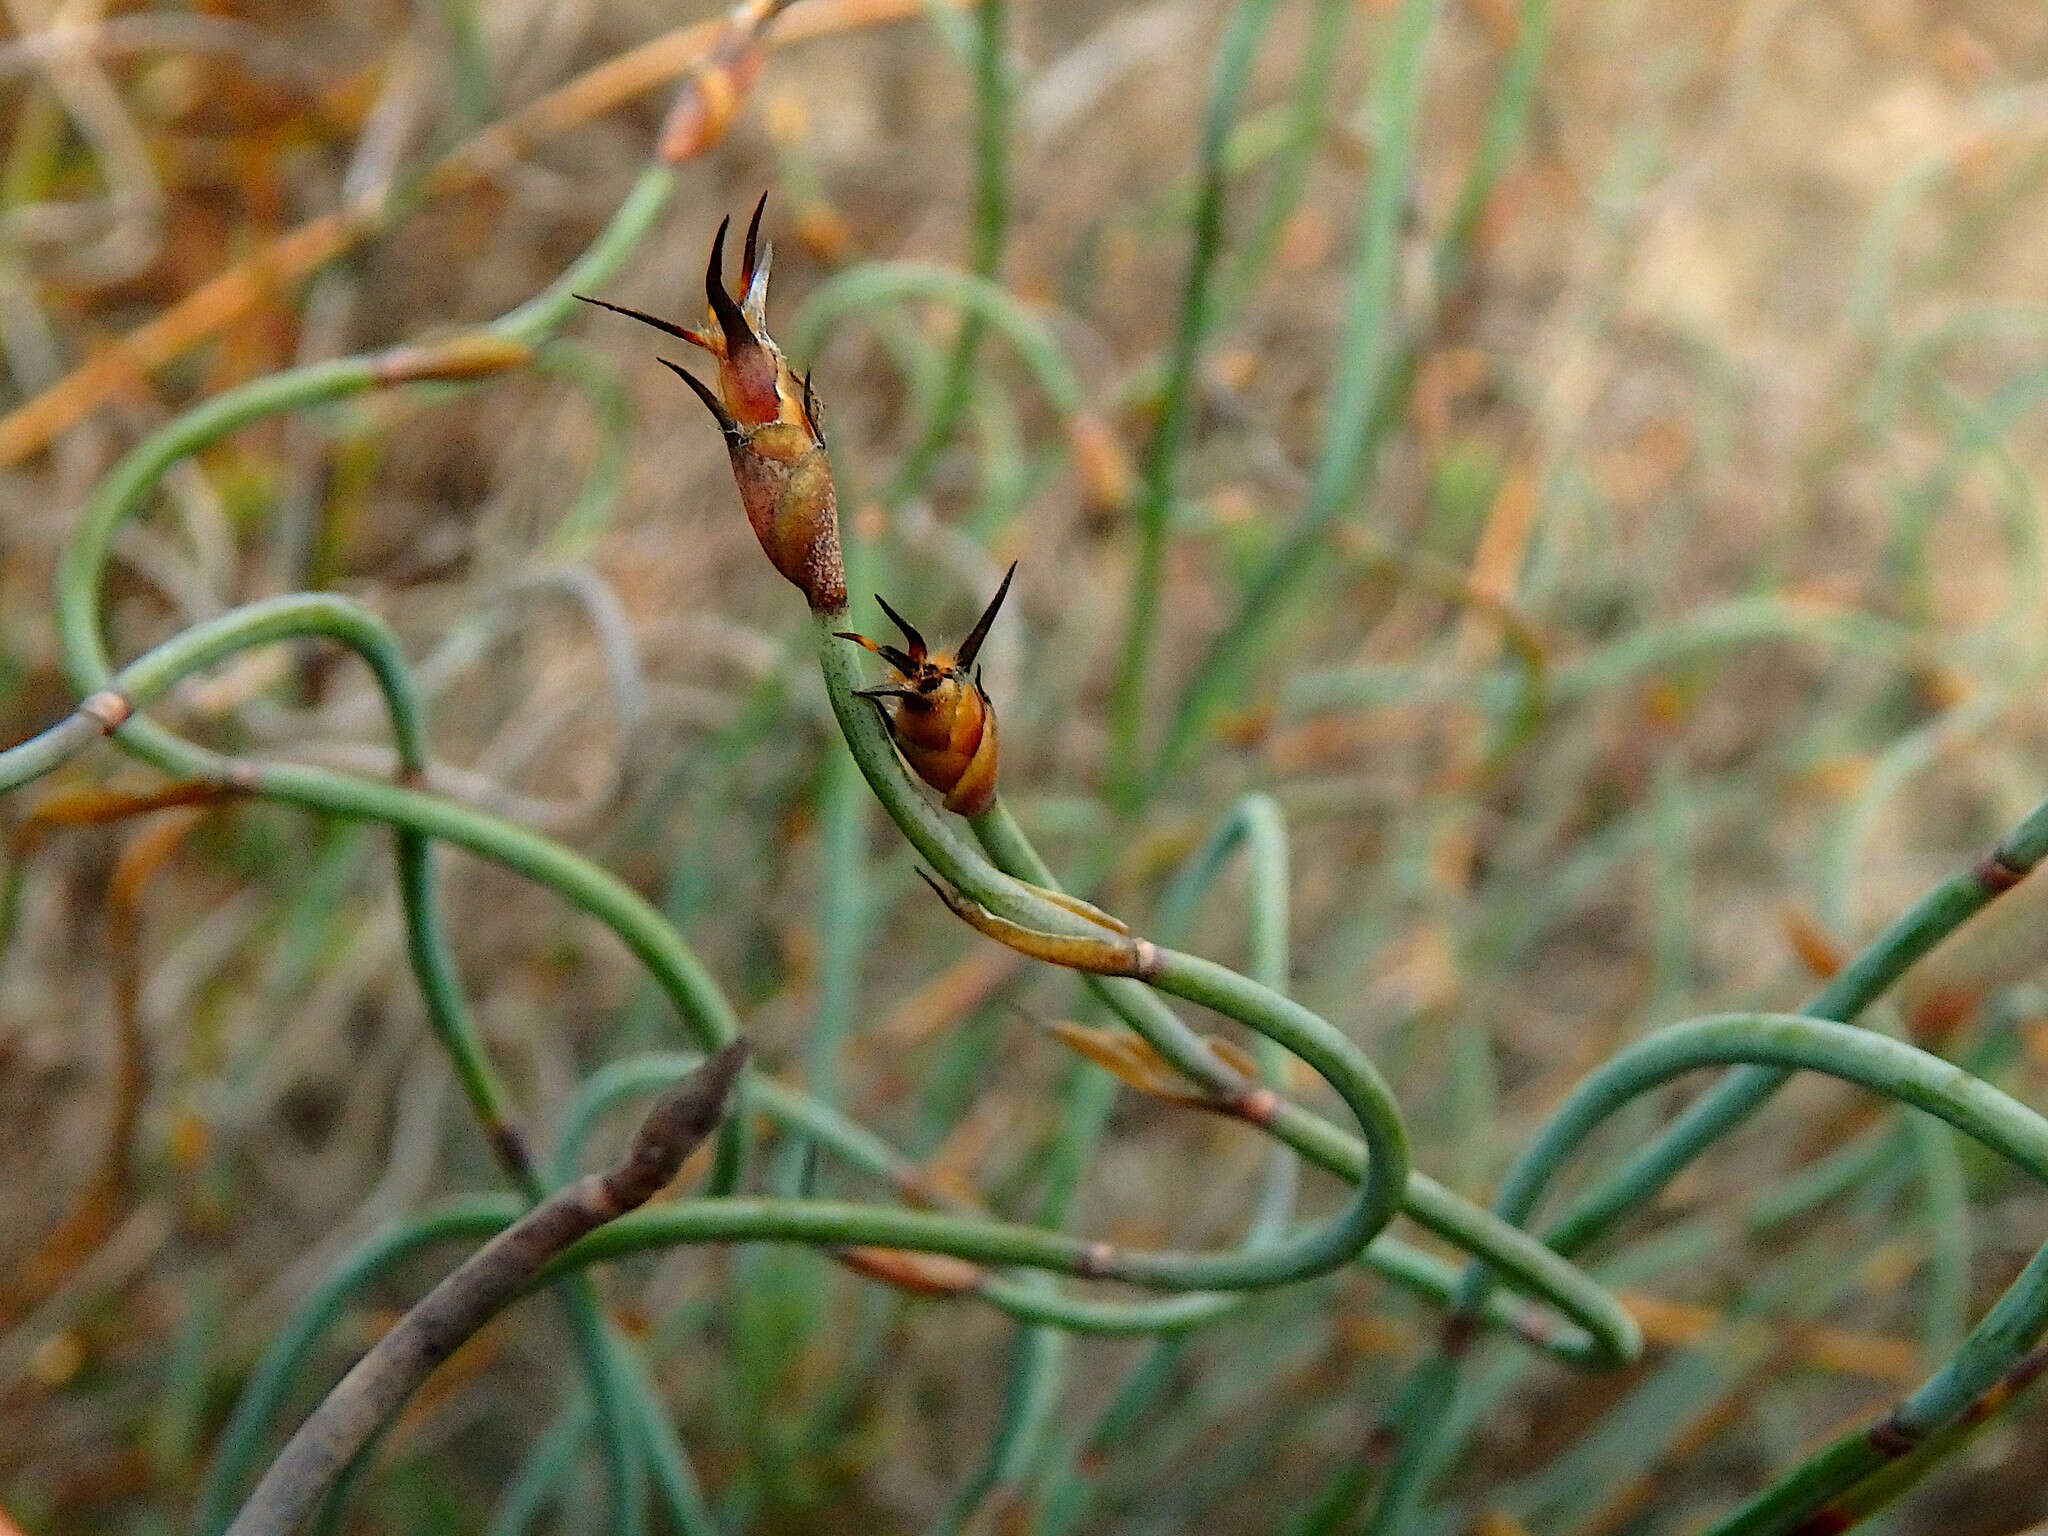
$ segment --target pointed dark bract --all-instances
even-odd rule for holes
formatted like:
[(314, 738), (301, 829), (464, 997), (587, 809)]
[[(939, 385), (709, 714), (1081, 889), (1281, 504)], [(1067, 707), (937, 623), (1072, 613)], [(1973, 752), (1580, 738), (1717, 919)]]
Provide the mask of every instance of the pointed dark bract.
[(806, 419), (820, 446), (826, 446), (826, 440), (822, 425), (822, 409), (812, 385), (812, 372), (808, 369), (802, 377), (802, 401)]
[(643, 311), (582, 294), (574, 294), (573, 297), (581, 301), (637, 320), (673, 337), (700, 346), (701, 341), (697, 334), (672, 322), (660, 318)]
[(835, 637), (855, 643), (879, 656), (906, 677), (916, 671), (916, 664), (900, 648), (877, 642), (859, 632), (843, 631), (834, 631)]
[(769, 192), (763, 190), (751, 217), (745, 238), (740, 286), (743, 295), (750, 289), (758, 266), (759, 232)]
[(738, 304), (725, 289), (723, 281), (723, 243), (729, 228), (729, 216), (720, 224), (713, 246), (706, 274), (707, 296), (711, 310), (721, 329), (729, 358), (743, 349), (758, 347), (758, 343)]
[(875, 594), (875, 600), (903, 634), (908, 644), (911, 667), (903, 670), (913, 670), (923, 663), (929, 653), (927, 645), (920, 632), (892, 608), (890, 604), (879, 594)]
[(944, 808), (967, 817), (981, 816), (994, 802), (998, 769), (998, 739), (995, 712), (985, 690), (977, 657), (1013, 583), (1016, 567), (1014, 561), (956, 654), (930, 653), (922, 634), (877, 593), (874, 600), (903, 633), (910, 646), (908, 654), (854, 632), (840, 631), (836, 635), (879, 655), (906, 678), (908, 686), (891, 683), (854, 691), (874, 705), (908, 766), (924, 782), (942, 793)]
[(666, 358), (661, 361), (685, 381), (713, 415), (729, 448), (736, 485), (751, 528), (777, 571), (800, 589), (815, 612), (840, 615), (846, 602), (831, 465), (815, 427), (816, 398), (767, 333), (765, 311), (772, 249), (760, 233), (766, 198), (756, 205), (746, 239), (747, 289), (741, 300), (726, 290), (722, 250), (731, 222), (721, 221), (706, 267), (705, 288), (712, 320), (699, 332), (609, 301), (590, 299), (592, 304), (637, 320), (709, 352), (718, 363), (715, 387)]
[(1013, 561), (996, 592), (960, 646), (957, 657), (957, 665), (964, 670), (972, 667), (980, 649), (1009, 591), (1018, 564)]
[(739, 424), (731, 415), (711, 388), (682, 365), (665, 358), (656, 358), (661, 364), (683, 379), (714, 416), (729, 447), (739, 447), (745, 444), (745, 435)]

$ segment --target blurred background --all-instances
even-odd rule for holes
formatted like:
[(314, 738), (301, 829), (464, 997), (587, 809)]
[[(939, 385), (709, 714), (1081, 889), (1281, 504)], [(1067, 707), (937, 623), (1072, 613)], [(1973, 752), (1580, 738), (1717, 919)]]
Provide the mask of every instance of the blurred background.
[[(1641, 1031), (1708, 1011), (1793, 1007), (1843, 955), (2023, 814), (2048, 787), (2042, 480), (2048, 465), (2048, 9), (2018, 4), (1822, 0), (1289, 0), (1271, 9), (1213, 143), (1224, 194), (1206, 331), (1159, 509), (1157, 638), (1130, 661), (1152, 448), (1200, 215), (1215, 60), (1239, 14), (1218, 0), (801, 1), (767, 30), (758, 72), (703, 73), (718, 13), (620, 0), (125, 4), (8, 0), (0, 102), (0, 741), (66, 713), (50, 581), (92, 487), (139, 438), (210, 395), (290, 365), (447, 334), (518, 306), (584, 250), (649, 162), (675, 91), (738, 91), (731, 123), (690, 143), (674, 199), (603, 295), (696, 324), (710, 233), (768, 189), (775, 334), (816, 375), (871, 633), (877, 588), (937, 639), (959, 635), (1015, 558), (1018, 584), (985, 658), (1009, 802), (1057, 866), (1142, 927), (1178, 864), (1245, 790), (1273, 794), (1291, 828), (1293, 991), (1367, 1048), (1396, 1084), (1424, 1169), (1479, 1200), (1572, 1082)], [(484, 383), (385, 391), (256, 424), (180, 464), (117, 546), (104, 609), (117, 659), (251, 596), (314, 587), (355, 594), (396, 624), (430, 697), (434, 787), (573, 844), (663, 906), (734, 1001), (770, 1072), (829, 1092), (951, 1191), (1030, 1220), (1077, 1061), (1047, 1026), (1089, 1016), (1073, 982), (977, 939), (928, 897), (896, 832), (847, 782), (798, 607), (746, 531), (717, 433), (630, 322), (587, 311), (521, 368)], [(156, 782), (107, 751), (8, 800), (0, 1058), (0, 1507), (33, 1534), (182, 1530), (233, 1399), (291, 1310), (363, 1235), (446, 1194), (499, 1183), (414, 994), (385, 836), (254, 802), (111, 820), (94, 792)], [(1075, 1339), (1036, 1460), (981, 1488), (1016, 1329), (976, 1304), (909, 1299), (807, 1251), (683, 1251), (608, 1271), (603, 1295), (643, 1342), (724, 1530), (1286, 1531), (1354, 1458), (1438, 1314), (1358, 1270), (1275, 1293), (1161, 1358), (1144, 1341)], [(1682, 1533), (1911, 1389), (2048, 1237), (2039, 1191), (2016, 1173), (1835, 1086), (1800, 1082), (1594, 1257), (1652, 1340), (1631, 1372), (1581, 1377), (1501, 1342), (1481, 1356), (1485, 1420), (1436, 1495), (1442, 1532)], [(340, 1521), (358, 1531), (596, 1530), (603, 1483), (587, 1450), (530, 1511), (505, 1507), (578, 1382), (557, 1312), (531, 1305), (492, 1325), (410, 1408)], [(617, 940), (534, 884), (452, 852), (442, 855), (462, 976), (539, 1146), (594, 1067), (683, 1037)], [(1072, 1227), (1122, 1242), (1229, 1245), (1254, 1200), (1264, 1148), (1246, 1129), (1125, 1092), (1079, 1180)], [(2042, 904), (2031, 883), (1916, 968), (1877, 1019), (2039, 1103), (2048, 1083)], [(312, 647), (251, 652), (185, 687), (158, 713), (209, 743), (381, 775), (393, 765), (374, 691), (354, 662)], [(2022, 1404), (1954, 1458), (1882, 1528), (1990, 1536), (2047, 1519), (2041, 1410)], [(274, 1437), (453, 1259), (444, 1249), (398, 1267), (332, 1321)], [(933, 285), (880, 296), (855, 280), (882, 261), (993, 273), (1031, 326), (960, 345), (961, 310)], [(1187, 932), (1189, 948), (1244, 963), (1245, 883), (1228, 868)], [(1687, 1083), (1626, 1113), (1573, 1172), (1606, 1166), (1694, 1090)], [(1160, 1388), (1089, 1455), (1086, 1435), (1142, 1362)], [(874, 1194), (827, 1166), (825, 1192)]]

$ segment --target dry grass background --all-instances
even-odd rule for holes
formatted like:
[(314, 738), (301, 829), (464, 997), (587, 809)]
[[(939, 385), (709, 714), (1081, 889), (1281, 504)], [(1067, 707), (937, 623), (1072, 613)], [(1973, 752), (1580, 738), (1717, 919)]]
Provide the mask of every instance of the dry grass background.
[[(1202, 761), (1119, 839), (1109, 905), (1135, 909), (1238, 788), (1270, 787), (1293, 817), (1298, 988), (1384, 1061), (1413, 1117), (1423, 1166), (1477, 1195), (1567, 1085), (1636, 1030), (1717, 1008), (1795, 1004), (1815, 950), (1861, 938), (2038, 799), (2048, 778), (2042, 547), (2048, 198), (2048, 10), (2005, 2), (1560, 0), (1526, 138), (1486, 211), (1469, 282), (1433, 294), (1429, 262), (1518, 17), (1507, 0), (1450, 4), (1432, 46), (1400, 309), (1417, 321), (1415, 382), (1374, 480)], [(253, 805), (181, 822), (49, 831), (29, 857), (0, 999), (0, 1264), (20, 1278), (0, 1320), (0, 1503), (36, 1533), (173, 1529), (237, 1382), (312, 1275), (376, 1221), (490, 1177), (413, 997), (380, 839)], [(637, 335), (588, 319), (563, 363), (477, 392), (380, 396), (247, 431), (171, 476), (156, 515), (122, 538), (110, 611), (117, 656), (240, 599), (312, 581), (364, 596), (427, 662), (440, 785), (561, 835), (670, 904), (778, 1068), (794, 1070), (815, 992), (819, 853), (811, 790), (827, 737), (785, 599), (735, 515), (719, 443)], [(445, 6), (208, 4), (175, 13), (9, 0), (16, 38), (0, 51), (0, 403), (13, 409), (297, 225), (400, 182), (464, 131)], [(1643, 1231), (1717, 1235), (1680, 1267), (1631, 1279), (1657, 1347), (1627, 1384), (1539, 1370), (1489, 1420), (1450, 1529), (1680, 1531), (1921, 1376), (2047, 1233), (2036, 1193), (1975, 1165), (1961, 1297), (1943, 1288), (1917, 1186), (1899, 1179), (1761, 1238), (1715, 1223), (1779, 1174), (1875, 1124), (1847, 1092), (1804, 1086), (1673, 1191)], [(532, 143), (466, 188), (393, 203), (385, 227), (307, 282), (290, 282), (0, 469), (0, 735), (16, 740), (66, 709), (47, 594), (55, 555), (89, 487), (139, 434), (205, 394), (299, 360), (401, 341), (505, 311), (557, 273), (619, 201), (660, 122), (659, 90)], [(715, 1491), (781, 1469), (780, 1492), (741, 1500), (758, 1529), (907, 1530), (929, 1518), (977, 1458), (998, 1403), (1005, 1323), (937, 1305), (899, 1311), (831, 1434), (803, 1429), (872, 1300), (808, 1255), (729, 1309), (736, 1260), (683, 1255), (611, 1288), (622, 1310), (700, 1315), (665, 1384)], [(1200, 113), (1222, 5), (1037, 0), (1017, 5), (1010, 287), (1037, 304), (1132, 452), (1146, 427), (1142, 380), (1173, 326)], [(971, 178), (971, 80), (916, 17), (784, 47), (610, 297), (693, 314), (706, 231), (771, 186), (781, 325), (831, 270), (872, 258), (964, 259)], [(1317, 441), (1370, 139), (1358, 110), (1387, 16), (1365, 3), (1345, 31), (1328, 132), (1266, 276), (1209, 354), (1170, 563), (1159, 697), (1172, 694), (1296, 501)], [(946, 630), (1021, 556), (1017, 610), (991, 659), (1011, 797), (1064, 860), (1104, 839), (1105, 704), (1128, 588), (1131, 535), (1057, 456), (989, 546), (961, 537), (987, 487), (988, 441), (969, 431), (888, 530), (892, 582)], [(946, 924), (875, 817), (876, 927), (845, 1067), (849, 1104), (962, 1185), (1001, 1201), (1029, 1188), (1062, 1056), (1036, 1026), (1074, 1003)], [(1354, 1275), (1200, 1343), (1169, 1422), (1133, 1449), (1089, 1529), (1273, 1530), (1363, 1436), (1427, 1314)], [(491, 1043), (541, 1126), (595, 1063), (666, 1041), (664, 1019), (613, 942), (532, 886), (450, 855), (458, 953)], [(538, 1311), (494, 1328), (406, 1419), (361, 1528), (475, 1530), (571, 1374)], [(1251, 1138), (1140, 1101), (1121, 1106), (1076, 1225), (1131, 1240), (1227, 1241), (1259, 1163)], [(381, 768), (374, 699), (352, 666), (261, 652), (181, 692), (176, 718), (250, 749)], [(2040, 1103), (2048, 1044), (2035, 1019), (2043, 913), (2026, 886), (2003, 921), (1920, 968), (1901, 1016), (1924, 1039), (2017, 1041), (2007, 1086)], [(836, 331), (816, 359), (847, 509), (864, 528), (916, 422), (898, 360), (952, 322), (918, 310)], [(513, 0), (477, 9), (500, 112), (687, 18), (637, 0)], [(2004, 1533), (2043, 1517), (2041, 1413), (2001, 1422), (1898, 1517), (1893, 1530)], [(42, 1286), (23, 1267), (90, 1179), (107, 1132), (124, 965), (152, 1064), (129, 1182), (103, 1236)], [(1483, 711), (1513, 676), (1486, 613), (1364, 559), (1353, 531), (1452, 563), (1540, 640), (1551, 707), (1508, 766), (1485, 772)], [(1631, 1385), (1655, 1378), (1671, 1413), (1579, 1463), (1555, 1458)], [(556, 531), (596, 464), (624, 449), (622, 493), (563, 578)], [(200, 30), (37, 62), (28, 40), (176, 14)], [(1255, 125), (1300, 72), (1308, 15), (1282, 10), (1247, 101)], [(996, 431), (1056, 451), (1060, 433), (996, 349)], [(1080, 1343), (1069, 1422), (1100, 1406), (1137, 1345)], [(1231, 958), (1244, 942), (1226, 897), (1196, 947)], [(773, 1315), (793, 1291), (827, 1298), (807, 1325)], [(1267, 173), (1248, 130), (1237, 214)], [(595, 1495), (567, 1501), (560, 1528), (589, 1529)]]

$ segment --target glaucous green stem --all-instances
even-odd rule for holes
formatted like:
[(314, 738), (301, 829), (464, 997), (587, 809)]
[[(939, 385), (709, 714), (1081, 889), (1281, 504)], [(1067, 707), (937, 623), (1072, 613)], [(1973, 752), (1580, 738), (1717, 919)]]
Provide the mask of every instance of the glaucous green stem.
[[(975, 190), (969, 269), (977, 278), (998, 279), (1008, 222), (1008, 150), (1011, 92), (1007, 59), (1006, 0), (977, 0), (973, 64), (976, 101), (975, 130)], [(972, 393), (974, 363), (987, 321), (980, 312), (971, 309), (964, 317), (944, 363), (930, 415), (884, 496), (889, 505), (900, 505), (923, 487)]]
[(1396, 279), (1426, 70), (1422, 64), (1442, 0), (1404, 0), (1393, 23), (1376, 86), (1374, 156), (1359, 219), (1359, 246), (1343, 337), (1339, 343), (1323, 438), (1306, 499), (1290, 529), (1255, 571), (1228, 624), (1211, 644), (1179, 698), (1146, 782), (1155, 789), (1178, 771), (1302, 576), (1329, 526), (1359, 492), (1389, 419), (1384, 399), (1397, 355)]
[[(1909, 1044), (1838, 1021), (1799, 1015), (1746, 1014), (1702, 1018), (1654, 1033), (1626, 1049), (1581, 1082), (1510, 1169), (1495, 1206), (1502, 1218), (1525, 1225), (1563, 1164), (1601, 1122), (1639, 1096), (1679, 1076), (1705, 1067), (1734, 1065), (1783, 1077), (1802, 1069), (1852, 1082), (1895, 1101), (1926, 1111), (2048, 1183), (2048, 1120), (1966, 1070)], [(2048, 1329), (2048, 1250), (2043, 1250), (1937, 1376), (1901, 1406), (1901, 1440), (1918, 1442), (1991, 1388)], [(1421, 1408), (1392, 1417), (1398, 1450), (1369, 1528), (1377, 1532), (1403, 1531), (1412, 1520), (1430, 1475), (1446, 1455), (1441, 1429), (1456, 1391), (1459, 1350), (1444, 1348), (1419, 1367), (1403, 1397)], [(1852, 1458), (1836, 1451), (1829, 1467), (1801, 1482), (1796, 1498), (1852, 1484), (1859, 1474)], [(1484, 1297), (1494, 1278), (1481, 1260), (1472, 1264), (1461, 1287), (1460, 1316)]]
[[(1849, 963), (1801, 1009), (1804, 1016), (1844, 1021), (1853, 1020), (1886, 992), (1912, 964), (2030, 872), (2048, 853), (2048, 801), (2042, 802), (1978, 865), (1953, 875), (1919, 901)], [(1649, 1200), (1698, 1155), (1768, 1101), (1791, 1074), (1756, 1065), (1731, 1074), (1695, 1102), (1654, 1141), (1629, 1159), (1546, 1235), (1552, 1246), (1567, 1254), (1579, 1252)]]
[[(2048, 801), (2041, 803), (1982, 860), (1938, 885), (1860, 952), (1813, 999), (1802, 1016), (1844, 1021), (1855, 1018), (1886, 992), (1912, 964), (2030, 872), (2048, 853)], [(1668, 1128), (1598, 1185), (1545, 1234), (1548, 1242), (1562, 1255), (1576, 1255), (1650, 1200), (1700, 1154), (1763, 1105), (1789, 1079), (1790, 1070), (1762, 1063), (1742, 1066), (1693, 1102)], [(1433, 1468), (1449, 1455), (1442, 1438), (1461, 1370), (1453, 1336), (1417, 1370), (1415, 1393), (1402, 1398), (1424, 1405), (1408, 1416), (1387, 1421), (1399, 1450), (1374, 1517), (1374, 1532), (1398, 1532), (1419, 1501)], [(1484, 1270), (1476, 1264), (1469, 1273), (1480, 1277)]]
[[(1521, 1330), (1565, 1358), (1584, 1365), (1611, 1366), (1632, 1361), (1642, 1348), (1639, 1330), (1619, 1302), (1581, 1270), (1529, 1235), (1417, 1171), (1409, 1172), (1401, 1208), (1413, 1220), (1470, 1252), (1486, 1254), (1525, 1294), (1543, 1299), (1576, 1326), (1560, 1330), (1526, 1319)], [(1087, 984), (1161, 1055), (1198, 1085), (1221, 1092), (1233, 1086), (1227, 1071), (1197, 1035), (1142, 983), (1121, 978), (1088, 977)], [(1266, 1128), (1309, 1161), (1342, 1178), (1356, 1181), (1366, 1174), (1367, 1150), (1359, 1141), (1313, 1113), (1282, 1098)], [(976, 822), (976, 830), (1002, 867), (1035, 885), (1055, 888), (1049, 869), (999, 802)], [(1368, 1249), (1368, 1262), (1388, 1238)]]
[(1142, 485), (1133, 510), (1138, 538), (1124, 643), (1110, 694), (1112, 790), (1128, 808), (1142, 789), (1140, 762), (1150, 655), (1159, 615), (1177, 464), (1191, 428), (1197, 370), (1211, 320), (1211, 285), (1222, 250), (1226, 177), (1225, 150), (1256, 52), (1278, 0), (1248, 0), (1235, 9), (1213, 68), (1200, 152), (1200, 180), (1193, 217), (1188, 270), (1154, 427), (1144, 455)]
[[(262, 417), (412, 380), (473, 378), (515, 364), (571, 311), (575, 289), (602, 281), (630, 254), (665, 206), (676, 182), (674, 170), (658, 165), (644, 172), (591, 246), (548, 288), (489, 328), (449, 341), (312, 365), (260, 379), (201, 404), (139, 443), (94, 490), (82, 521), (61, 554), (57, 575), (58, 626), (67, 675), (89, 706), (113, 680), (97, 609), (112, 537), (124, 520), (142, 509), (169, 467), (228, 432)], [(430, 1019), (450, 1053), (487, 1137), (509, 1175), (531, 1201), (543, 1193), (468, 1014), (439, 910), (430, 833), (399, 818), (393, 821), (411, 958)], [(618, 1387), (594, 1293), (581, 1283), (564, 1294), (601, 1424), (612, 1479), (615, 1529), (629, 1536), (642, 1528), (638, 1457), (629, 1406)], [(173, 776), (201, 778), (250, 795), (296, 798), (263, 770), (195, 748), (144, 718), (128, 717), (116, 730), (120, 746)], [(343, 610), (332, 611), (330, 632), (345, 643), (369, 636), (366, 654), (390, 702), (409, 692), (395, 645), (379, 645), (374, 630)], [(350, 816), (351, 783), (339, 776), (277, 765), (287, 784), (297, 775), (301, 805)], [(416, 702), (393, 702), (392, 714), (404, 771), (414, 775), (426, 766)], [(222, 635), (202, 625), (198, 643), (249, 644), (253, 629)], [(159, 668), (185, 662), (174, 641), (152, 653)], [(287, 620), (259, 605), (253, 627)], [(146, 692), (157, 680), (146, 670), (130, 682)]]
[(1005, 338), (1052, 408), (1064, 419), (1083, 409), (1087, 393), (1048, 324), (1034, 311), (994, 280), (954, 268), (907, 261), (862, 264), (834, 277), (814, 289), (792, 322), (790, 351), (796, 355), (813, 355), (828, 330), (842, 319), (883, 306), (914, 300), (937, 299), (955, 305)]
[(462, 1198), (372, 1235), (326, 1272), (273, 1337), (216, 1440), (213, 1456), (201, 1481), (191, 1525), (195, 1536), (219, 1536), (233, 1518), (237, 1494), (254, 1470), (265, 1431), (309, 1361), (314, 1348), (356, 1291), (409, 1256), (442, 1243), (483, 1241), (517, 1219), (523, 1207), (513, 1195), (495, 1194)]
[[(990, 911), (1040, 930), (1086, 936), (1100, 933), (1087, 920), (1031, 890), (1054, 888), (1050, 872), (999, 802), (974, 822), (974, 833), (995, 856), (995, 866), (966, 844), (903, 768), (879, 714), (853, 692), (860, 682), (852, 647), (832, 635), (847, 624), (846, 614), (816, 614), (821, 661), (834, 714), (869, 785), (899, 828), (940, 875)], [(1558, 1308), (1578, 1328), (1558, 1335), (1553, 1345), (1560, 1353), (1595, 1364), (1628, 1360), (1640, 1349), (1640, 1333), (1621, 1306), (1591, 1279), (1533, 1239), (1420, 1175), (1406, 1175), (1395, 1199), (1414, 1217), (1454, 1241), (1487, 1253), (1524, 1288)], [(1145, 983), (1125, 978), (1088, 977), (1089, 985), (1171, 1063), (1201, 1086), (1220, 1090), (1234, 1085), (1234, 1076)], [(1283, 1021), (1291, 1029), (1306, 1017), (1318, 1043), (1344, 1038), (1303, 1008), (1219, 967), (1162, 951), (1162, 971), (1154, 983), (1239, 1018), (1243, 1009), (1252, 1027)], [(1372, 1182), (1369, 1146), (1282, 1100), (1270, 1125), (1273, 1132), (1311, 1160), (1361, 1185)]]

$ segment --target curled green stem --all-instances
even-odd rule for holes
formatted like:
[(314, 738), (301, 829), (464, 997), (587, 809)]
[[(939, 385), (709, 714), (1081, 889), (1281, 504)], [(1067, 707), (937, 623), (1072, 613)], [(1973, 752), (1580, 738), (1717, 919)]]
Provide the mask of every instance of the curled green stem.
[[(973, 832), (994, 858), (993, 864), (959, 837), (952, 823), (923, 795), (900, 762), (879, 715), (853, 692), (861, 684), (849, 647), (832, 637), (845, 616), (818, 615), (820, 657), (834, 714), (872, 791), (905, 836), (946, 880), (985, 909), (1036, 930), (1099, 939), (1102, 929), (1046, 895), (1057, 882), (999, 802), (973, 823)], [(1418, 1173), (1408, 1172), (1394, 1196), (1399, 1209), (1469, 1251), (1485, 1253), (1523, 1290), (1557, 1308), (1572, 1326), (1539, 1330), (1551, 1349), (1587, 1364), (1616, 1364), (1640, 1351), (1640, 1332), (1618, 1302), (1585, 1274), (1537, 1241)], [(1335, 1031), (1299, 1005), (1220, 966), (1160, 950), (1161, 971), (1148, 983), (1117, 977), (1086, 977), (1091, 989), (1179, 1070), (1203, 1087), (1230, 1094), (1245, 1086), (1153, 991), (1154, 985), (1244, 1020), (1262, 1033), (1275, 1026), (1321, 1053)], [(1276, 1095), (1264, 1127), (1315, 1163), (1357, 1184), (1372, 1180), (1368, 1145)]]
[[(1801, 1015), (1742, 1014), (1699, 1019), (1660, 1031), (1627, 1048), (1580, 1083), (1511, 1168), (1495, 1205), (1500, 1217), (1525, 1225), (1563, 1164), (1601, 1122), (1641, 1095), (1674, 1078), (1706, 1067), (1733, 1066), (1783, 1079), (1799, 1069), (1830, 1075), (1931, 1114), (2048, 1183), (2048, 1121), (1975, 1075), (1916, 1047), (1839, 1021)], [(1459, 1309), (1442, 1347), (1414, 1373), (1389, 1419), (1394, 1456), (1373, 1517), (1372, 1531), (1397, 1532), (1410, 1522), (1433, 1470), (1448, 1453), (1443, 1434), (1458, 1387), (1461, 1345), (1494, 1278), (1483, 1260), (1474, 1262), (1461, 1286)], [(2048, 1329), (2048, 1258), (2039, 1256), (1942, 1370), (1906, 1403), (1900, 1438), (1917, 1443), (1994, 1385)], [(1854, 1470), (1838, 1458), (1799, 1490), (1800, 1497), (1849, 1474)], [(1712, 1100), (1738, 1074), (1695, 1102)]]

